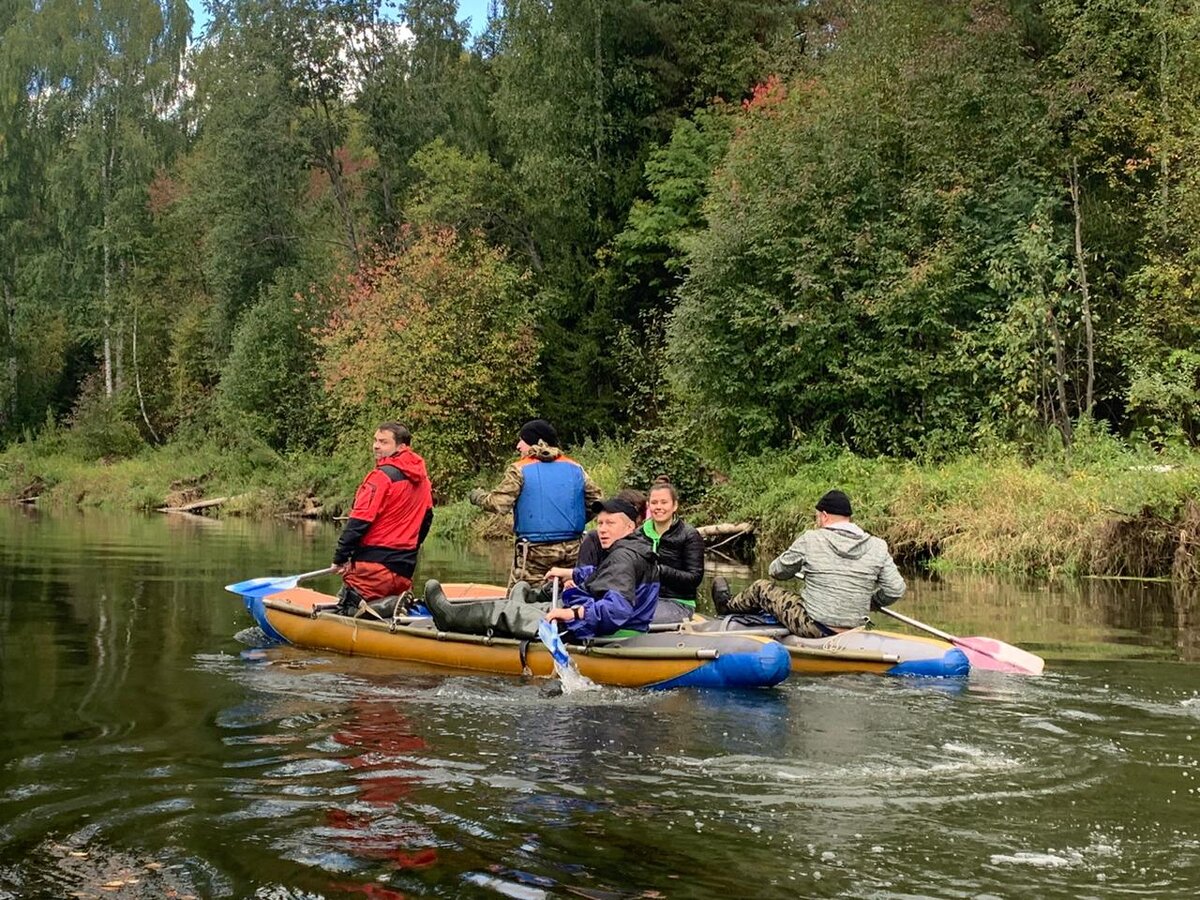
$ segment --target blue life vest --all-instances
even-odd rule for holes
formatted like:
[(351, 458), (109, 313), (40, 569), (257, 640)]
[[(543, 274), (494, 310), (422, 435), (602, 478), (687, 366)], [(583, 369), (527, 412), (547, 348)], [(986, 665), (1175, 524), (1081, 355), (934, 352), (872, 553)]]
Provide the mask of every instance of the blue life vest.
[(560, 457), (553, 461), (522, 460), (523, 485), (515, 505), (513, 530), (518, 537), (534, 543), (547, 543), (579, 539), (587, 520), (585, 507), (584, 472), (579, 464), (565, 457)]

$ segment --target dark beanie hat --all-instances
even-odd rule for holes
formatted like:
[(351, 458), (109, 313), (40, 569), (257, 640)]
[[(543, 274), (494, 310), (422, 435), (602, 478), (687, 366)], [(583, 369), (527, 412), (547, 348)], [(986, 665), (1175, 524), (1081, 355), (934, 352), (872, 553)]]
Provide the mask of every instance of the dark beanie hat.
[(844, 492), (835, 489), (829, 491), (820, 498), (816, 505), (817, 510), (833, 515), (848, 517), (852, 517), (852, 508), (849, 498)]
[(535, 419), (527, 422), (522, 426), (519, 432), (520, 439), (530, 445), (534, 445), (541, 441), (545, 442), (548, 446), (558, 447), (558, 438), (555, 430), (550, 423), (542, 419)]

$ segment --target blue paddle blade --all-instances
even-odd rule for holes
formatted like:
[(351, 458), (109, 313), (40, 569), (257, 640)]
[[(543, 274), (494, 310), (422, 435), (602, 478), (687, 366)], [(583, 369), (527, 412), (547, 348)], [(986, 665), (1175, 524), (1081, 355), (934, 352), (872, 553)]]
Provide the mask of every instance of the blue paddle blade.
[(225, 586), (225, 590), (244, 597), (263, 597), (296, 585), (286, 583), (289, 579), (260, 577)]
[(334, 570), (330, 567), (323, 569), (289, 576), (271, 577), (261, 577), (247, 580), (226, 586), (226, 590), (244, 597), (255, 598), (262, 598), (278, 592), (296, 587), (300, 581), (328, 573)]
[(543, 620), (538, 625), (538, 634), (539, 638), (549, 651), (554, 659), (557, 665), (565, 667), (570, 664), (570, 657), (554, 622)]

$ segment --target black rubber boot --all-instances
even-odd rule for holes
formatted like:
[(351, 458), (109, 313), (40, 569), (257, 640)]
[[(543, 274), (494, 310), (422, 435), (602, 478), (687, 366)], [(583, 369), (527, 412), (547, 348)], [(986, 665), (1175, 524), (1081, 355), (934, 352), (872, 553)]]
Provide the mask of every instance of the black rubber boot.
[(356, 590), (348, 585), (343, 584), (337, 595), (338, 599), (338, 605), (334, 611), (337, 615), (350, 616), (352, 617), (358, 614), (360, 606), (365, 600)]
[(403, 597), (398, 595), (392, 595), (380, 599), (369, 602), (368, 606), (381, 618), (390, 619), (396, 615), (398, 607), (402, 616), (405, 609)]
[(711, 586), (711, 595), (716, 613), (721, 616), (730, 615), (729, 603), (732, 598), (732, 594), (727, 579), (721, 576), (718, 576), (713, 579)]
[(426, 582), (423, 601), (430, 613), (436, 627), (441, 631), (449, 630), (452, 616), (454, 611), (439, 582), (433, 578)]
[(549, 585), (543, 585), (535, 587), (522, 580), (514, 583), (508, 592), (508, 598), (524, 603), (550, 603), (552, 598), (551, 590)]

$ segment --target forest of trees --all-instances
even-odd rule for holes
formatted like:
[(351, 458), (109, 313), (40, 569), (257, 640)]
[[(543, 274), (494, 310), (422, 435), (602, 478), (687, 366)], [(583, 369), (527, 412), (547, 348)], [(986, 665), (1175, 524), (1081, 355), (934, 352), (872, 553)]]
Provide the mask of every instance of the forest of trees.
[(1155, 444), (1200, 441), (1200, 6), (1192, 0), (891, 0), (507, 0), (473, 38), (450, 0), (210, 0), (208, 28), (194, 41), (185, 0), (0, 0), (0, 444), (69, 426), (99, 458), (178, 440), (334, 453), (385, 417), (410, 422), (437, 477), (452, 484), (509, 451), (516, 424), (533, 413), (552, 419), (569, 439), (650, 430), (719, 458), (806, 443), (833, 443), (863, 454), (935, 457), (989, 444), (1068, 444), (1082, 423)]

